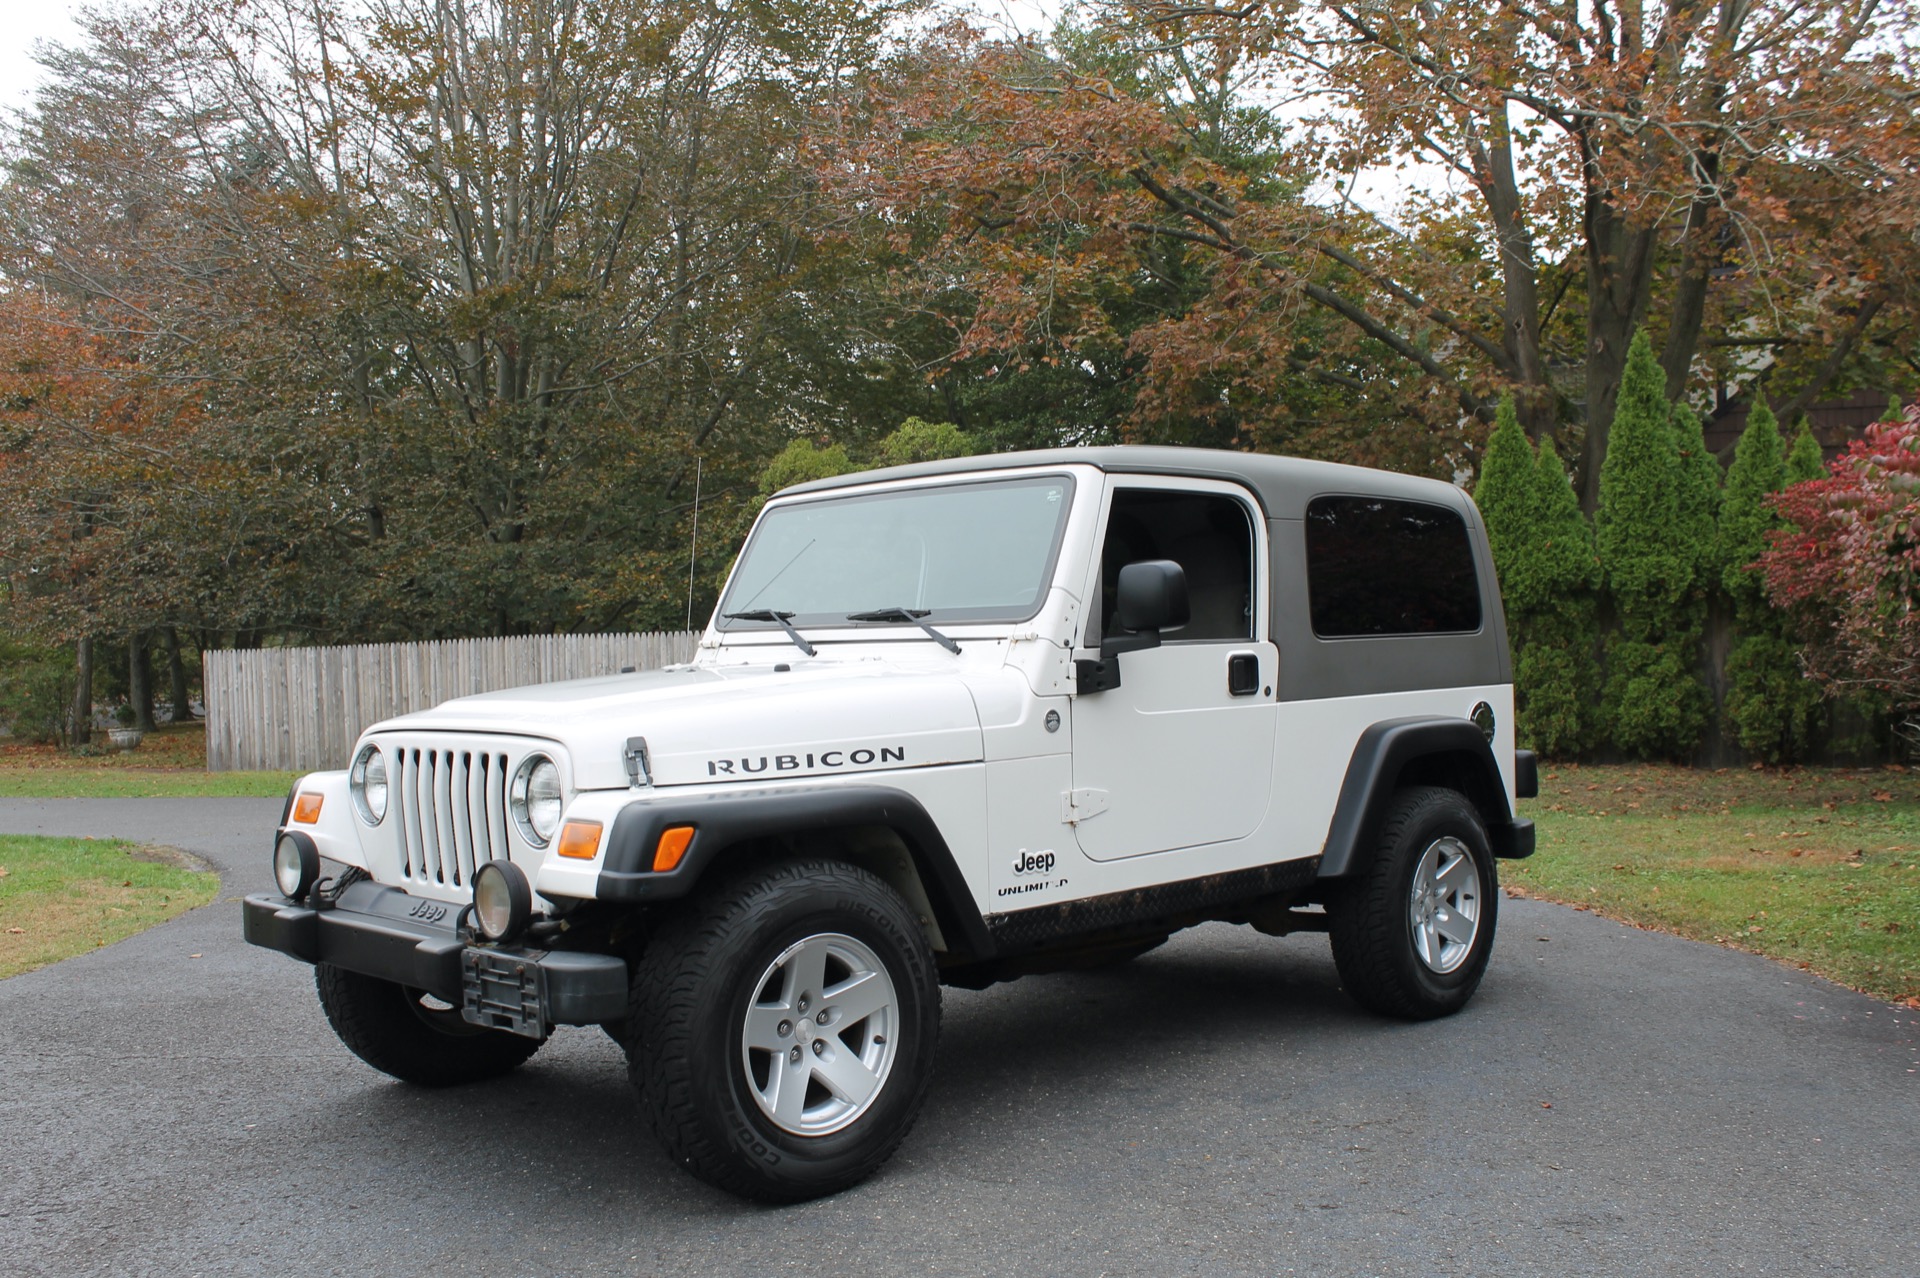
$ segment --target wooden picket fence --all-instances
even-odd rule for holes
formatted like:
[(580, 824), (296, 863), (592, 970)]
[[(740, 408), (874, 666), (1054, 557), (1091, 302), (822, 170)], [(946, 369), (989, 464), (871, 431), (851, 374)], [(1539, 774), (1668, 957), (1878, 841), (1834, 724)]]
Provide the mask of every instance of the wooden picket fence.
[(699, 631), (609, 634), (567, 634), (347, 646), (207, 651), (203, 656), (208, 770), (311, 770), (346, 767), (351, 746), (368, 725), (393, 716), (430, 707), (454, 697), (503, 688), (614, 673), (625, 667), (648, 669), (692, 659)]

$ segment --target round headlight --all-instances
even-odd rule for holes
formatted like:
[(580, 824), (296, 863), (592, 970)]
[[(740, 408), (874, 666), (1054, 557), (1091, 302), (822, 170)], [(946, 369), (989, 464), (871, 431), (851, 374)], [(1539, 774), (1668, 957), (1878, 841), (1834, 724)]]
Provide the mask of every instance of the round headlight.
[(496, 942), (512, 939), (524, 930), (531, 917), (532, 902), (530, 885), (524, 873), (509, 862), (498, 860), (486, 863), (478, 870), (474, 879), (473, 912), (474, 920), (483, 937)]
[(377, 746), (370, 743), (362, 748), (355, 757), (350, 772), (350, 790), (355, 808), (366, 823), (378, 826), (387, 812), (389, 792), (387, 768), (383, 753)]
[(559, 828), (563, 803), (560, 775), (555, 763), (542, 753), (528, 756), (515, 773), (510, 793), (510, 807), (522, 833), (535, 847), (546, 847)]
[(304, 898), (318, 877), (319, 871), (319, 858), (316, 845), (311, 838), (303, 833), (295, 831), (282, 834), (276, 842), (273, 857), (273, 866), (276, 883), (285, 897), (297, 901)]

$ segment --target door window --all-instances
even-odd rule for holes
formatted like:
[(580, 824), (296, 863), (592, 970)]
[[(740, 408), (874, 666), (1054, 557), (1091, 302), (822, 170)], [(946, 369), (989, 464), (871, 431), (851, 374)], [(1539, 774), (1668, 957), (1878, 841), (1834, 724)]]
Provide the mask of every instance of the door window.
[(1245, 503), (1216, 493), (1120, 488), (1113, 493), (1102, 554), (1097, 608), (1098, 630), (1087, 638), (1088, 646), (1096, 646), (1113, 625), (1119, 570), (1128, 563), (1165, 558), (1181, 565), (1187, 580), (1191, 613), (1189, 624), (1162, 632), (1163, 642), (1245, 642), (1253, 637), (1254, 571), (1253, 525)]

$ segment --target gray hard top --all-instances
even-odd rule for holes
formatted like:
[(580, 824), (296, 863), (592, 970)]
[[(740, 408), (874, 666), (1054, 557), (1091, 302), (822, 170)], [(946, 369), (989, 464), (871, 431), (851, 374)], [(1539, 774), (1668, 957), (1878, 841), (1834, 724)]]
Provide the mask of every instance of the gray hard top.
[(1242, 484), (1253, 491), (1270, 518), (1301, 519), (1311, 498), (1332, 494), (1377, 496), (1432, 503), (1462, 510), (1471, 525), (1477, 523), (1471, 501), (1459, 488), (1443, 481), (1335, 463), (1275, 455), (1182, 447), (1121, 445), (987, 454), (904, 465), (811, 481), (782, 490), (781, 496), (818, 492), (880, 482), (1018, 468), (1072, 465), (1091, 466), (1109, 473), (1161, 475), (1214, 479)]

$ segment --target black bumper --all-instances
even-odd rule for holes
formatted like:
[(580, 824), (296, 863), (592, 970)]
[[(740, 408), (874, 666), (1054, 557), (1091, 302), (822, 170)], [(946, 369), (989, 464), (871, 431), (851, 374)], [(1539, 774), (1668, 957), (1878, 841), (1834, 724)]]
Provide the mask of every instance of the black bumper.
[(321, 962), (422, 990), (456, 1006), (463, 1006), (463, 973), (482, 955), (490, 967), (505, 959), (523, 974), (527, 988), (537, 994), (541, 1017), (549, 1024), (594, 1024), (626, 1017), (629, 979), (626, 963), (617, 956), (503, 946), (468, 946), (453, 927), (457, 909), (367, 881), (346, 887), (337, 903), (321, 911), (274, 894), (249, 894), (244, 903), (244, 939), (313, 964)]
[(1492, 849), (1497, 857), (1508, 859), (1519, 859), (1531, 856), (1535, 850), (1535, 824), (1529, 819), (1516, 818), (1509, 824), (1490, 827), (1487, 832)]

